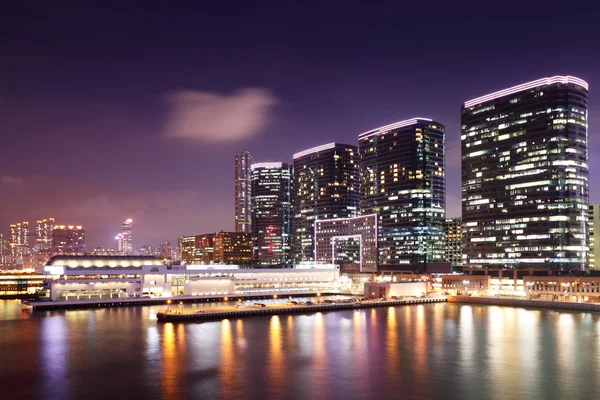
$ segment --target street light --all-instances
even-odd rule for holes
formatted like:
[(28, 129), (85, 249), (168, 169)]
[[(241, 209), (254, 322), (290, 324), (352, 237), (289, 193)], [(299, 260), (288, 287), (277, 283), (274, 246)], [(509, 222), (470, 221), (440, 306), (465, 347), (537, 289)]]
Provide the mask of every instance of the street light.
[(468, 286), (469, 282), (468, 280), (464, 280), (463, 283), (465, 286), (465, 295), (468, 295)]

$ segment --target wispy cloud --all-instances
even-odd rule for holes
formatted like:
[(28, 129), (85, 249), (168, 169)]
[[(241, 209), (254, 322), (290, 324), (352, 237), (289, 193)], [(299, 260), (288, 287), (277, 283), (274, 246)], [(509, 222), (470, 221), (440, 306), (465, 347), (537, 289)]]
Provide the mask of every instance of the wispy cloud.
[(239, 90), (229, 95), (223, 95), (204, 91), (184, 90), (171, 93), (166, 97), (169, 108), (164, 134), (168, 137), (191, 141), (212, 142), (228, 142), (248, 139), (259, 133), (270, 121), (272, 107), (279, 101), (268, 89), (256, 88), (249, 88)]
[(22, 179), (18, 177), (6, 175), (2, 176), (0, 176), (0, 185), (13, 185), (18, 184), (22, 182)]

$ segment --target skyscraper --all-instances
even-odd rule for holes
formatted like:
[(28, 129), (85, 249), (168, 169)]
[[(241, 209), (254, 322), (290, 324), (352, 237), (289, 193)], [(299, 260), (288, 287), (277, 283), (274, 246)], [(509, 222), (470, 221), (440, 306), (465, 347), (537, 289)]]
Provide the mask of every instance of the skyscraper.
[(10, 235), (11, 257), (11, 264), (23, 266), (27, 261), (29, 249), (29, 231), (28, 222), (23, 222), (10, 225)]
[(126, 219), (122, 224), (121, 228), (121, 232), (116, 236), (117, 244), (117, 249), (121, 254), (126, 255), (130, 255), (133, 253), (132, 238), (132, 223), (133, 223), (132, 219)]
[(254, 163), (252, 169), (252, 252), (253, 260), (263, 265), (289, 263), (290, 257), (291, 194), (292, 174), (290, 164), (278, 162)]
[(252, 209), (251, 196), (251, 166), (253, 162), (252, 156), (246, 151), (245, 151), (235, 156), (235, 231), (240, 232), (251, 233), (252, 229), (251, 224), (251, 213)]
[(55, 223), (55, 218), (48, 218), (41, 220), (37, 220), (36, 231), (37, 238), (36, 242), (36, 249), (38, 252), (42, 252), (50, 250), (52, 243), (52, 234)]
[(444, 125), (426, 118), (414, 118), (375, 129), (359, 135), (360, 161), (360, 204), (362, 214), (379, 214), (378, 229), (379, 265), (403, 265), (407, 268), (422, 266), (429, 261), (444, 262), (445, 234), (444, 230), (445, 216), (445, 129)]
[(292, 254), (295, 262), (311, 262), (315, 260), (314, 224), (316, 219), (325, 219), (342, 218), (358, 216), (360, 212), (358, 154), (357, 146), (335, 143), (330, 143), (294, 154), (293, 214), (292, 235)]
[(462, 107), (462, 203), (464, 267), (524, 268), (529, 267), (546, 267), (558, 269), (580, 269), (585, 267), (587, 259), (588, 178), (587, 115), (588, 84), (581, 79), (569, 76), (556, 76), (526, 83), (486, 95), (466, 102)]

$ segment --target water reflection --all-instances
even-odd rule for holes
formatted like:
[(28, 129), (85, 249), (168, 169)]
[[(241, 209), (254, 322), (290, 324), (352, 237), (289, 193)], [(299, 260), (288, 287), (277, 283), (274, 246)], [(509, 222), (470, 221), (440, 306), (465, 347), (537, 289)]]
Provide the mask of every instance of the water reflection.
[(234, 345), (232, 336), (231, 323), (229, 319), (226, 319), (221, 321), (220, 359), (219, 368), (219, 376), (222, 383), (221, 387), (222, 391), (222, 398), (232, 398), (235, 381), (235, 374)]
[(374, 398), (545, 399), (596, 399), (600, 390), (600, 315), (588, 313), (566, 313), (498, 307), (440, 304), (286, 316), (185, 324), (158, 323), (148, 318), (150, 308), (143, 307), (117, 310), (34, 313), (30, 319), (0, 321), (0, 377), (11, 383), (4, 386), (2, 398), (60, 399), (109, 397), (154, 399), (199, 398), (255, 399), (302, 398)]
[(57, 398), (68, 398), (67, 389), (69, 382), (67, 378), (68, 370), (68, 345), (69, 337), (65, 318), (57, 317), (49, 317), (42, 320), (40, 326), (40, 333), (41, 339), (39, 348), (41, 359), (40, 361), (43, 368), (44, 386), (44, 392), (50, 393)]
[(282, 337), (280, 317), (275, 315), (270, 318), (269, 329), (269, 342), (267, 370), (266, 371), (268, 382), (267, 393), (269, 393), (269, 398), (285, 398), (286, 390), (284, 383), (285, 371), (284, 357), (282, 351)]
[[(180, 383), (181, 371), (181, 365), (183, 361), (178, 357), (182, 356), (185, 350), (181, 351), (177, 347), (177, 341), (174, 324), (166, 322), (163, 326), (163, 369), (162, 367), (163, 395), (164, 399), (180, 398), (181, 381)], [(181, 344), (184, 340), (183, 325), (179, 324), (177, 335), (178, 335)]]

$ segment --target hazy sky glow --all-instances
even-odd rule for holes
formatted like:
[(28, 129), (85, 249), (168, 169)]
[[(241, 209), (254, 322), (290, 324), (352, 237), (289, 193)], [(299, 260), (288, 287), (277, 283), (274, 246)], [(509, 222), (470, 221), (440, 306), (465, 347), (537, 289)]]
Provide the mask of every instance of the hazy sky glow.
[(510, 86), (547, 76), (572, 74), (590, 83), (590, 136), (591, 202), (600, 201), (594, 170), (600, 167), (595, 158), (600, 146), (593, 132), (600, 122), (600, 78), (599, 25), (587, 17), (597, 10), (566, 6), (561, 2), (484, 2), (469, 7), (455, 2), (382, 3), (346, 1), (342, 2), (147, 2), (127, 5), (122, 2), (12, 2), (0, 9), (0, 141), (0, 230), (6, 235), (10, 223), (53, 216), (59, 223), (84, 225), (88, 232), (88, 247), (111, 246), (123, 219), (134, 218), (134, 245), (150, 244), (182, 235), (233, 229), (233, 156), (247, 148), (258, 161), (291, 161), (293, 152), (334, 141), (357, 144), (357, 135), (369, 129), (416, 116), (433, 118), (447, 127), (448, 216), (460, 216), (460, 106), (464, 101)]

